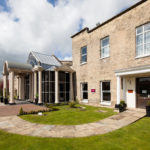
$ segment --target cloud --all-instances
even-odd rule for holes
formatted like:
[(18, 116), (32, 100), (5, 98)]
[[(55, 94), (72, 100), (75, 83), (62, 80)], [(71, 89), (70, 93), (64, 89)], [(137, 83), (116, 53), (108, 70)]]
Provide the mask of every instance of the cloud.
[(30, 51), (36, 51), (45, 53), (50, 54), (55, 54), (60, 58), (71, 58), (72, 49), (70, 36), (77, 32), (82, 28), (86, 26), (93, 28), (97, 22), (102, 22), (115, 15), (124, 9), (130, 6), (139, 1), (140, 0), (123, 0), (125, 1), (117, 0), (70, 0), (57, 0), (56, 5), (50, 3), (51, 0), (7, 0), (7, 6), (9, 9), (9, 11), (4, 11), (0, 5), (0, 53), (2, 58), (12, 60), (25, 62)]
[(63, 58), (60, 58), (60, 60), (72, 61), (72, 56), (67, 56)]

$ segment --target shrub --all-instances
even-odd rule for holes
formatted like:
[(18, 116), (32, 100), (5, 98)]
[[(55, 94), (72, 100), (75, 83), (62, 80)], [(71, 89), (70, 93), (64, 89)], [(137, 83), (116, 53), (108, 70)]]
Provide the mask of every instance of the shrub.
[(68, 105), (68, 102), (62, 102), (61, 105)]
[(126, 108), (126, 104), (125, 101), (121, 100), (120, 102), (120, 106)]
[(76, 102), (75, 101), (71, 101), (70, 103), (69, 101), (69, 107), (72, 108), (76, 108)]
[(75, 100), (76, 104), (79, 104), (79, 100), (77, 99)]
[(39, 96), (37, 92), (36, 97), (37, 100)]
[(148, 101), (146, 106), (150, 106), (150, 101)]
[(21, 106), (19, 113), (19, 115), (24, 115), (24, 112), (22, 107)]
[(46, 102), (45, 106), (48, 108), (49, 108), (50, 111), (56, 111), (60, 109), (56, 108), (53, 104), (47, 104)]

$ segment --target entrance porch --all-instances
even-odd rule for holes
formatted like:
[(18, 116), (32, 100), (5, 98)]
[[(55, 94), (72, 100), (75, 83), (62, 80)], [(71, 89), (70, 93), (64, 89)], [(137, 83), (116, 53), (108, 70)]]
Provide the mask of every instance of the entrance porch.
[(29, 64), (16, 63), (12, 62), (7, 62), (7, 60), (4, 64), (3, 71), (3, 96), (4, 98), (9, 97), (9, 104), (15, 104), (15, 99), (25, 100), (30, 100), (31, 102), (35, 102), (35, 99), (38, 99), (38, 104), (47, 103), (56, 103), (74, 100), (73, 87), (73, 72), (74, 72), (70, 67), (66, 66), (53, 67), (53, 70), (46, 70), (41, 66), (37, 65), (33, 66)]
[(145, 108), (145, 107), (147, 103), (150, 99), (150, 66), (139, 66), (141, 67), (136, 67), (132, 68), (119, 70), (115, 72), (117, 77), (117, 104), (120, 104), (120, 100), (124, 100), (126, 103), (128, 108)]

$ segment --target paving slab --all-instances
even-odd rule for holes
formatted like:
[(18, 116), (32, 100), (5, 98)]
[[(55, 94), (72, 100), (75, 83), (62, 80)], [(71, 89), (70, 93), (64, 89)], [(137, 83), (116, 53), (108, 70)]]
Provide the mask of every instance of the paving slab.
[(18, 115), (20, 108), (22, 107), (24, 111), (28, 112), (33, 111), (40, 110), (44, 110), (48, 108), (41, 106), (40, 106), (33, 104), (18, 104), (20, 105), (15, 105), (11, 106), (13, 105), (9, 105), (1, 106), (0, 104), (0, 117), (7, 116), (11, 116)]
[(10, 133), (14, 133), (24, 135), (42, 137), (54, 137), (65, 138), (82, 137), (98, 135), (108, 133), (128, 125), (142, 118), (146, 115), (145, 111), (137, 110), (128, 110), (126, 111), (99, 121), (92, 123), (85, 124), (79, 125), (48, 125), (33, 123), (23, 120), (20, 117), (16, 116), (6, 116), (0, 117), (0, 129), (2, 129)]

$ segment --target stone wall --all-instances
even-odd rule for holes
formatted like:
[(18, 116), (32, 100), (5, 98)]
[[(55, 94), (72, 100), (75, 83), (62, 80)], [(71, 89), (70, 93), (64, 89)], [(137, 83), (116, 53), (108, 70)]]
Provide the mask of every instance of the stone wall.
[[(116, 77), (114, 71), (116, 70), (138, 66), (146, 65), (150, 65), (150, 57), (136, 58), (136, 27), (137, 27), (150, 21), (150, 0), (147, 1), (116, 18), (104, 25), (88, 33), (85, 29), (85, 31), (72, 38), (72, 45), (73, 63), (73, 67), (76, 71), (77, 85), (77, 97), (80, 101), (80, 82), (88, 82), (88, 88), (89, 103), (96, 104), (100, 104), (100, 81), (107, 80), (111, 82), (111, 103), (113, 106), (116, 102)], [(100, 39), (109, 36), (110, 42), (110, 57), (102, 59), (100, 57)], [(81, 65), (80, 62), (80, 53), (81, 47), (85, 46), (87, 44), (87, 64)], [(90, 89), (96, 89), (96, 93), (92, 94)]]

